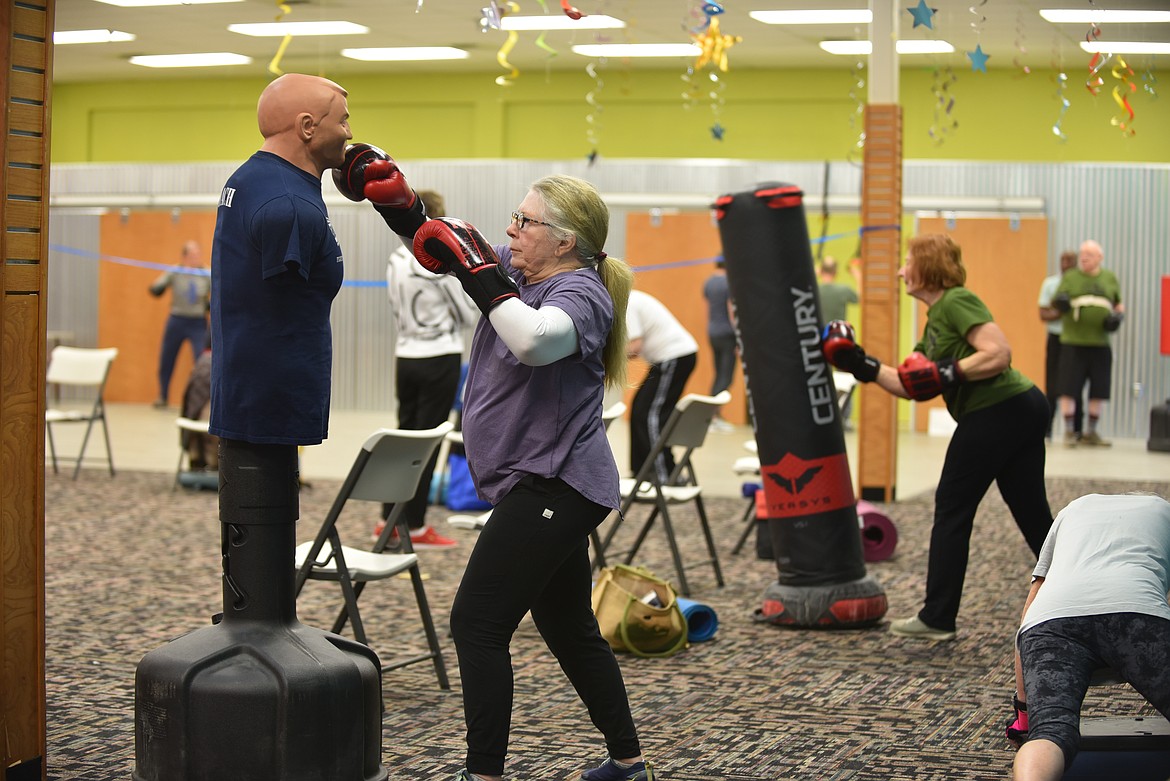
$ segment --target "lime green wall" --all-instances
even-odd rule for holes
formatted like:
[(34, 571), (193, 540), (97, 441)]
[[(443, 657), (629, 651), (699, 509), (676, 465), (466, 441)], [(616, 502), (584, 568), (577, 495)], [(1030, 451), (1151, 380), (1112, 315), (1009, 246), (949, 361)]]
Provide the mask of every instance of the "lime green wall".
[[(715, 90), (723, 101), (717, 116), (704, 101), (686, 108), (682, 71), (627, 70), (612, 64), (601, 71), (602, 89), (584, 72), (525, 72), (510, 88), (494, 85), (494, 73), (335, 77), (349, 90), (354, 138), (376, 144), (402, 159), (469, 158), (567, 159), (587, 155), (586, 118), (591, 112), (600, 119), (599, 152), (606, 158), (717, 158), (787, 160), (845, 159), (861, 129), (849, 125), (857, 106), (849, 94), (853, 79), (848, 71), (788, 71), (732, 70), (713, 83), (703, 71), (694, 80)], [(1072, 105), (1061, 122), (1068, 139), (1062, 143), (1050, 130), (1061, 113), (1052, 72), (1036, 72), (1022, 79), (1007, 71), (957, 71), (947, 94), (955, 99), (951, 115), (959, 127), (937, 145), (928, 132), (934, 121), (939, 81), (931, 69), (905, 69), (901, 84), (905, 159), (1142, 162), (1170, 162), (1170, 103), (1139, 91), (1133, 98), (1136, 136), (1126, 138), (1108, 122), (1118, 109), (1108, 91), (1092, 97), (1077, 74), (1070, 77), (1066, 93)], [(52, 162), (210, 161), (243, 159), (260, 145), (254, 117), (256, 99), (268, 78), (146, 81), (53, 85)], [(724, 140), (716, 141), (710, 129), (716, 120), (726, 129)], [(585, 99), (591, 91), (602, 111), (595, 111)]]

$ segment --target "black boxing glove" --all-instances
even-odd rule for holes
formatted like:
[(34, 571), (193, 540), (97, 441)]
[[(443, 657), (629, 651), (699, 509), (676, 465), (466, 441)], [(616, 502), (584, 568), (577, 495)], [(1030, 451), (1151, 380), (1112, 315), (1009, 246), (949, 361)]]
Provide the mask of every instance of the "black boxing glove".
[(872, 382), (876, 380), (881, 366), (881, 362), (870, 356), (856, 343), (855, 330), (848, 322), (841, 320), (833, 320), (825, 326), (822, 333), (822, 351), (827, 361), (834, 367), (851, 374), (860, 382)]
[(1071, 310), (1071, 297), (1066, 291), (1058, 294), (1052, 299), (1051, 306), (1059, 312), (1066, 313)]
[(497, 305), (508, 298), (519, 298), (519, 290), (515, 282), (501, 267), (492, 247), (474, 226), (461, 220), (450, 218), (438, 218), (425, 222), (414, 235), (413, 252), (419, 263), (434, 273), (454, 272), (467, 293), (486, 316)]
[(1124, 312), (1113, 311), (1103, 320), (1103, 327), (1106, 332), (1113, 332), (1117, 331), (1124, 318)]
[(339, 168), (333, 169), (332, 174), (335, 185), (341, 194), (352, 201), (359, 202), (365, 199), (366, 169), (373, 160), (391, 160), (388, 154), (376, 147), (365, 143), (347, 145), (343, 163)]

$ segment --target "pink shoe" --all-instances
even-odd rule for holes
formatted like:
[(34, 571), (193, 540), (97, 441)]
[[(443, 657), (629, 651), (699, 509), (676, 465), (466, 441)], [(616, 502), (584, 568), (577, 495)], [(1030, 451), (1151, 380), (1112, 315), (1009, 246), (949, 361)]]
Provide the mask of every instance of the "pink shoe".
[(410, 536), (412, 545), (415, 549), (435, 549), (450, 548), (458, 545), (457, 541), (443, 536), (436, 532), (434, 527), (426, 526), (421, 529), (412, 531)]

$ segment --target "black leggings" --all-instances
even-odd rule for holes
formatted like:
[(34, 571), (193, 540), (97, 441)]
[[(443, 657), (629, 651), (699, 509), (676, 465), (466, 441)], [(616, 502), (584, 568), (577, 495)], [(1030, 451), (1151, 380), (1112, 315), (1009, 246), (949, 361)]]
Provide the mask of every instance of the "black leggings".
[(502, 776), (507, 749), (513, 698), (513, 673), (508, 645), (522, 617), (530, 610), (537, 629), (586, 706), (593, 723), (603, 733), (610, 756), (623, 759), (641, 754), (620, 667), (607, 642), (601, 637), (591, 606), (591, 574), (587, 535), (607, 517), (609, 509), (589, 501), (563, 481), (527, 476), (495, 507), (470, 556), (452, 608), (451, 627), (461, 672), (468, 745), (466, 768), (471, 773)]
[(1170, 619), (1137, 613), (1109, 613), (1105, 614), (1052, 619), (1025, 630), (1017, 638), (1024, 678), (1030, 740), (1044, 738), (1057, 744), (1063, 751), (1066, 769), (1077, 753), (1080, 737), (1080, 710), (1093, 673), (1100, 668), (1110, 668), (1127, 681), (1165, 717), (1170, 719)]
[(1038, 555), (1053, 521), (1044, 483), (1045, 453), (1044, 435), (1048, 416), (1047, 400), (1038, 388), (1034, 388), (961, 418), (951, 438), (935, 497), (935, 510), (930, 542), (925, 604), (918, 615), (921, 621), (934, 628), (954, 631), (968, 562), (970, 540), (977, 508), (994, 480), (1033, 554)]

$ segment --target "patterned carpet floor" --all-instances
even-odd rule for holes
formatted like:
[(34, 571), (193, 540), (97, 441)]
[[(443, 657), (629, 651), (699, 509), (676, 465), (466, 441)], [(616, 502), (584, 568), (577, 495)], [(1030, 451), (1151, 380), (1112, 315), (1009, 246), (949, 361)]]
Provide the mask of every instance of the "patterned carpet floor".
[[(742, 499), (708, 500), (727, 585), (717, 589), (709, 566), (688, 570), (694, 599), (717, 610), (718, 633), (667, 660), (620, 657), (645, 752), (665, 781), (1000, 779), (1009, 778), (1013, 751), (1002, 735), (1013, 686), (1012, 640), (1034, 561), (994, 488), (977, 516), (957, 640), (935, 645), (894, 637), (882, 625), (866, 630), (793, 630), (761, 625), (751, 619), (765, 589), (777, 576), (774, 562), (757, 559), (750, 543), (741, 556), (729, 553), (741, 531)], [(48, 774), (49, 779), (129, 779), (134, 762), (134, 673), (142, 655), (202, 625), (222, 609), (217, 495), (210, 491), (173, 490), (169, 474), (85, 470), (79, 480), (46, 477)], [(440, 691), (429, 662), (387, 672), (384, 678), (383, 758), (391, 779), (451, 779), (462, 765), (464, 732), (457, 665), (446, 627), (450, 605), (476, 532), (448, 528), (445, 508), (431, 508), (430, 521), (461, 543), (455, 549), (420, 551), (429, 598), (452, 676), (452, 691)], [(575, 772), (604, 758), (604, 746), (555, 661), (527, 619), (513, 641), (516, 692), (507, 778), (531, 781), (576, 778)], [(894, 519), (900, 539), (893, 558), (867, 566), (890, 599), (889, 619), (913, 614), (922, 597), (933, 497), (925, 495), (878, 507)], [(385, 657), (425, 647), (408, 581), (372, 583), (359, 600), (372, 647)], [(1170, 484), (1054, 479), (1047, 486), (1054, 513), (1078, 495), (1142, 490), (1170, 496)], [(1087, 715), (1153, 715), (1152, 709), (1126, 685), (1092, 690), (1084, 708)], [(310, 582), (297, 603), (298, 617), (309, 626), (328, 627), (341, 598), (336, 584)], [(323, 479), (302, 491), (298, 541), (312, 538), (340, 485)], [(338, 523), (346, 542), (363, 547), (379, 510), (372, 504), (354, 502)], [(655, 528), (636, 562), (666, 578), (674, 577), (664, 536)], [(701, 540), (693, 512), (673, 513), (685, 559), (699, 559)]]

